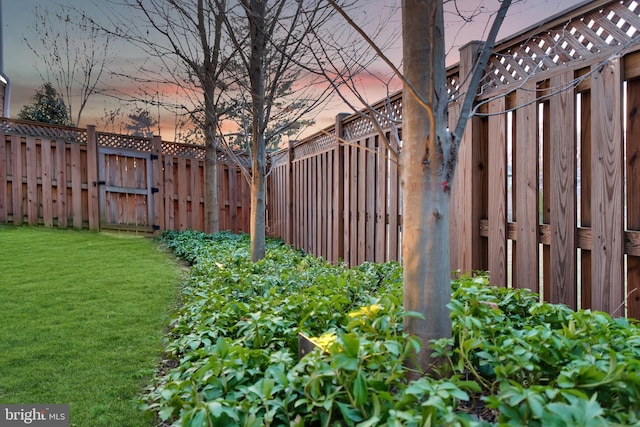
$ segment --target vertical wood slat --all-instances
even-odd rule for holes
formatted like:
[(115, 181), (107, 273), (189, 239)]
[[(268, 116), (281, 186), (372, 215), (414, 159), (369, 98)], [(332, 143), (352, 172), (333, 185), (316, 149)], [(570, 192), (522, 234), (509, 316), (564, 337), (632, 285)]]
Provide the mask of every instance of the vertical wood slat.
[[(592, 227), (592, 221), (591, 211), (592, 201), (592, 171), (591, 167), (592, 161), (592, 143), (591, 92), (581, 92), (581, 109), (580, 113), (581, 133), (580, 153), (581, 157), (580, 180), (580, 227)], [(592, 308), (592, 294), (593, 282), (591, 273), (592, 257), (592, 250), (580, 249), (581, 284), (581, 309)]]
[[(511, 221), (517, 222), (518, 218), (518, 207), (516, 202), (517, 200), (518, 188), (516, 184), (518, 175), (518, 164), (517, 159), (519, 150), (517, 142), (518, 128), (518, 122), (515, 118), (515, 114), (511, 114), (511, 124), (512, 128), (510, 133), (511, 135), (511, 171), (512, 175), (511, 180)], [(511, 241), (510, 255), (512, 260), (511, 267), (511, 277), (507, 276), (508, 285), (515, 286), (519, 281), (517, 266), (515, 261), (518, 257), (518, 248), (517, 241)], [(509, 97), (507, 97), (507, 103), (506, 108), (512, 110), (517, 104), (517, 94), (513, 94)], [(509, 216), (509, 212), (507, 212), (508, 218)], [(509, 279), (511, 280), (509, 284)]]
[(7, 147), (7, 140), (6, 135), (0, 134), (0, 223), (8, 223), (8, 211), (9, 207), (8, 192), (8, 171), (7, 167), (8, 159), (6, 147)]
[[(631, 230), (640, 231), (640, 78), (627, 82), (627, 110), (626, 155), (626, 172), (627, 198), (626, 202), (627, 208), (627, 229)], [(640, 319), (640, 257), (632, 256), (627, 256), (627, 277), (628, 317)]]
[[(464, 188), (466, 184), (464, 175), (468, 161), (466, 160), (467, 152), (466, 148), (469, 143), (465, 143), (464, 135), (469, 133), (465, 131), (458, 154), (458, 158), (454, 178), (451, 184), (450, 215), (450, 261), (452, 270), (460, 269), (462, 271), (462, 263), (463, 256), (460, 247), (462, 245), (461, 232), (464, 222), (464, 214), (462, 205), (463, 199), (462, 192), (457, 190), (459, 188)], [(456, 101), (449, 103), (448, 112), (448, 123), (450, 129), (455, 129), (460, 112), (460, 104)]]
[(349, 204), (350, 214), (349, 218), (350, 224), (350, 240), (349, 245), (350, 261), (349, 265), (354, 266), (358, 264), (358, 235), (359, 231), (358, 224), (359, 209), (358, 200), (358, 169), (359, 156), (357, 146), (350, 146), (350, 200)]
[(42, 192), (42, 213), (43, 225), (46, 227), (53, 227), (54, 211), (53, 203), (54, 199), (52, 195), (53, 185), (52, 174), (53, 164), (51, 144), (51, 140), (47, 139), (43, 139), (41, 142), (41, 160), (42, 168), (41, 172)]
[(196, 224), (194, 228), (197, 230), (205, 230), (204, 217), (203, 193), (204, 185), (204, 162), (198, 159), (193, 158), (192, 161), (195, 165), (195, 186), (194, 190), (195, 196), (195, 208), (196, 214), (194, 222)]
[(507, 209), (506, 200), (507, 194), (506, 181), (507, 177), (506, 164), (507, 142), (506, 133), (507, 129), (505, 112), (506, 108), (504, 96), (490, 102), (488, 107), (490, 115), (488, 119), (489, 147), (488, 172), (489, 186), (488, 190), (489, 204), (491, 208), (489, 218), (488, 266), (492, 286), (507, 287), (507, 235), (506, 231), (507, 217)]
[(295, 209), (297, 209), (297, 205), (293, 203), (295, 193), (294, 182), (298, 182), (295, 179), (295, 170), (293, 165), (294, 155), (294, 151), (293, 142), (290, 142), (289, 148), (287, 152), (287, 160), (285, 173), (286, 187), (286, 192), (285, 194), (286, 198), (283, 206), (286, 220), (286, 235), (285, 240), (289, 245), (294, 243), (294, 234)]
[(347, 265), (351, 265), (350, 256), (350, 243), (352, 230), (350, 221), (351, 209), (351, 147), (347, 145), (341, 148), (343, 149), (343, 172), (341, 176), (343, 179), (343, 205), (342, 214), (343, 230), (342, 239), (343, 250), (342, 254), (344, 261)]
[(357, 264), (363, 264), (366, 260), (366, 201), (367, 187), (366, 183), (367, 178), (366, 145), (366, 139), (359, 142), (360, 146), (358, 152), (358, 167), (357, 172), (358, 176), (357, 180), (358, 186), (358, 208), (357, 255)]
[(539, 292), (538, 275), (538, 157), (537, 132), (537, 106), (535, 102), (535, 87), (526, 87), (517, 91), (517, 101), (520, 108), (516, 111), (517, 133), (516, 144), (518, 148), (516, 152), (516, 160), (518, 172), (515, 178), (517, 215), (517, 249), (515, 265), (519, 282), (514, 283), (514, 287), (526, 287), (535, 292)]
[(14, 225), (22, 225), (23, 221), (23, 192), (22, 175), (23, 177), (22, 146), (21, 137), (16, 135), (11, 135), (11, 150), (12, 172), (12, 217)]
[(370, 261), (384, 262), (388, 259), (386, 247), (387, 221), (387, 180), (388, 176), (387, 163), (387, 155), (385, 145), (379, 141), (379, 136), (376, 136), (376, 159), (375, 163), (376, 173), (376, 192), (374, 197), (375, 201), (375, 258)]
[(197, 181), (197, 162), (192, 157), (189, 161), (188, 175), (189, 187), (189, 208), (188, 228), (193, 230), (197, 229), (198, 217), (198, 207), (199, 201), (196, 195)]
[[(389, 209), (388, 213), (389, 223), (389, 261), (399, 261), (399, 246), (400, 242), (399, 235), (399, 205), (400, 201), (399, 194), (398, 164), (397, 163), (398, 157), (393, 155), (390, 152), (389, 171)], [(391, 147), (397, 149), (398, 145), (395, 136), (391, 136), (389, 140)]]
[(163, 181), (164, 185), (164, 190), (165, 198), (164, 196), (165, 211), (164, 220), (166, 229), (171, 230), (175, 230), (174, 196), (175, 192), (174, 185), (174, 158), (170, 155), (164, 154), (164, 177)]
[(237, 229), (238, 227), (237, 221), (238, 191), (235, 190), (238, 188), (237, 176), (234, 170), (230, 169), (225, 164), (224, 167), (225, 171), (229, 178), (228, 181), (229, 185), (228, 189), (229, 199), (228, 205), (229, 215), (229, 226), (232, 231)]
[(316, 253), (317, 227), (318, 215), (316, 199), (318, 192), (317, 183), (318, 185), (317, 174), (317, 157), (311, 157), (307, 159), (308, 172), (307, 175), (307, 181), (309, 195), (308, 204), (309, 202), (308, 216), (307, 221), (308, 219), (309, 228), (307, 232), (307, 236), (309, 249), (309, 253), (314, 254)]
[(67, 166), (68, 162), (67, 157), (67, 144), (59, 139), (56, 143), (57, 173), (56, 179), (57, 181), (57, 206), (58, 228), (66, 228), (68, 225), (68, 208), (67, 185)]
[(622, 79), (619, 59), (613, 59), (600, 69), (595, 69), (592, 78), (592, 109), (598, 108), (599, 113), (592, 118), (592, 131), (594, 140), (599, 142), (592, 147), (592, 177), (593, 183), (592, 192), (592, 276), (593, 280), (592, 297), (592, 305), (594, 309), (620, 315), (625, 313), (618, 311), (624, 301), (624, 277), (623, 273), (624, 257), (623, 189), (624, 161), (622, 126)]
[(160, 136), (153, 136), (152, 143), (151, 154), (155, 156), (155, 160), (152, 160), (152, 184), (158, 191), (152, 196), (153, 200), (149, 202), (153, 204), (153, 210), (154, 216), (151, 220), (151, 224), (157, 226), (157, 232), (164, 230), (166, 226), (164, 221), (165, 211), (164, 207), (165, 189), (163, 185), (163, 167), (162, 142)]
[(323, 245), (322, 243), (325, 237), (323, 234), (324, 223), (325, 219), (324, 210), (325, 185), (326, 181), (323, 173), (325, 169), (324, 160), (324, 153), (318, 156), (314, 156), (314, 164), (316, 168), (314, 187), (316, 196), (315, 205), (316, 212), (314, 216), (316, 222), (315, 227), (315, 246), (314, 255), (319, 256), (323, 256)]
[(28, 224), (33, 225), (38, 225), (38, 207), (39, 203), (37, 195), (37, 164), (38, 162), (36, 148), (36, 139), (32, 136), (26, 136), (26, 171), (27, 193), (27, 216)]
[(365, 214), (366, 233), (365, 242), (365, 261), (373, 261), (375, 257), (375, 225), (376, 203), (375, 199), (376, 191), (376, 177), (377, 173), (376, 166), (376, 158), (375, 154), (376, 146), (374, 137), (366, 138), (366, 191)]
[(345, 177), (344, 149), (343, 145), (339, 145), (332, 151), (334, 168), (333, 179), (333, 198), (332, 202), (333, 208), (332, 214), (333, 216), (333, 238), (332, 242), (333, 246), (333, 255), (331, 261), (335, 263), (344, 258), (345, 224), (344, 218), (345, 196), (344, 175)]
[(186, 159), (183, 157), (178, 157), (177, 165), (178, 175), (178, 212), (177, 225), (179, 230), (185, 230), (188, 228), (187, 207), (187, 196), (188, 180), (186, 168)]
[(81, 148), (80, 143), (70, 143), (71, 151), (71, 190), (73, 227), (79, 229), (83, 228), (83, 212), (82, 197)]
[[(541, 134), (542, 152), (541, 165), (542, 173), (541, 202), (540, 206), (541, 214), (541, 223), (546, 224), (551, 223), (551, 158), (551, 113), (550, 102), (546, 99), (540, 106), (542, 118), (541, 117), (542, 125)], [(540, 291), (543, 298), (548, 301), (551, 290), (551, 277), (550, 273), (551, 269), (551, 246), (542, 244), (540, 248), (542, 261), (541, 271), (538, 273), (541, 277)], [(569, 141), (564, 141), (560, 144), (565, 144)], [(573, 286), (570, 284), (565, 284), (565, 286)], [(549, 85), (545, 81), (544, 86)]]
[(333, 241), (334, 239), (333, 232), (333, 211), (335, 207), (334, 203), (333, 192), (334, 187), (333, 183), (334, 169), (333, 157), (334, 159), (334, 150), (326, 152), (326, 162), (327, 164), (325, 177), (326, 183), (326, 191), (325, 200), (326, 206), (325, 213), (326, 217), (325, 232), (325, 247), (326, 259), (333, 263), (334, 259), (333, 251), (334, 247)]
[[(575, 136), (576, 132), (574, 115), (575, 109), (575, 96), (573, 90), (567, 90), (557, 94), (551, 98), (549, 107), (551, 123), (547, 124), (550, 129), (551, 147), (550, 159), (551, 165), (551, 202), (550, 225), (552, 232), (551, 236), (550, 257), (551, 264), (549, 293), (544, 297), (548, 302), (565, 304), (573, 309), (577, 309), (577, 285), (576, 218), (576, 151)], [(550, 87), (563, 87), (573, 80), (573, 73), (567, 73), (551, 78)]]
[(242, 229), (238, 230), (238, 232), (250, 230), (250, 225), (251, 217), (250, 213), (251, 201), (251, 190), (249, 184), (242, 174), (238, 168), (236, 168), (239, 178), (242, 183), (242, 189), (243, 199), (242, 203), (243, 211), (243, 222)]
[(99, 197), (98, 178), (98, 160), (99, 156), (98, 149), (99, 151), (95, 126), (87, 126), (87, 175), (88, 197), (88, 211), (89, 229), (94, 230), (98, 230), (100, 226)]

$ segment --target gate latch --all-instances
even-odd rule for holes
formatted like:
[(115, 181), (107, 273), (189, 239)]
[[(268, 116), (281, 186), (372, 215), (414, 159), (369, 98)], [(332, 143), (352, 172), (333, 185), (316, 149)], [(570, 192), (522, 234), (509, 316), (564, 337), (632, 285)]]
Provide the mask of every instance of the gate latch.
[(107, 183), (103, 180), (99, 180), (101, 181), (94, 181), (93, 184), (94, 187), (101, 185), (105, 185)]

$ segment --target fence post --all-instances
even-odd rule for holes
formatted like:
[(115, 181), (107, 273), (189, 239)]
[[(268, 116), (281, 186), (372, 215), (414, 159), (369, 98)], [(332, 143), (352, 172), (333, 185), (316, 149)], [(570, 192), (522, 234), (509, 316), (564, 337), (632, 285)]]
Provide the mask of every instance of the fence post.
[[(153, 195), (153, 218), (150, 218), (155, 234), (165, 229), (164, 216), (165, 211), (164, 206), (164, 187), (163, 168), (162, 143), (161, 136), (153, 136), (152, 141), (151, 153), (152, 169), (152, 176), (150, 182), (152, 182), (152, 187), (158, 190)], [(192, 206), (195, 205), (195, 209), (199, 208), (199, 200), (196, 201), (192, 200)]]
[[(482, 176), (483, 162), (480, 155), (479, 141), (473, 139), (477, 132), (477, 120), (470, 118), (466, 126), (459, 149), (455, 176), (452, 185), (450, 213), (451, 245), (451, 269), (466, 272), (487, 267), (481, 264), (481, 243), (479, 223), (482, 211)], [(480, 41), (473, 41), (460, 48), (459, 78), (463, 83), (459, 93), (464, 94), (468, 89), (469, 76), (473, 70), (474, 62), (482, 45)], [(459, 106), (451, 106), (450, 111), (450, 120), (455, 124), (460, 116)]]
[(98, 145), (95, 125), (87, 125), (87, 177), (88, 199), (88, 210), (89, 230), (99, 230), (100, 228), (99, 196), (98, 175)]

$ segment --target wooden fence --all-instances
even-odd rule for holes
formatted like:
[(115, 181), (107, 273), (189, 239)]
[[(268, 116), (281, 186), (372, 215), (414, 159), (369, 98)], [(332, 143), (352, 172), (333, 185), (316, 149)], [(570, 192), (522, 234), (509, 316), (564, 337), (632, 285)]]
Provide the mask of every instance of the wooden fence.
[[(125, 230), (146, 233), (168, 229), (183, 230), (187, 229), (204, 230), (204, 150), (202, 146), (164, 142), (159, 137), (142, 138), (98, 132), (91, 126), (86, 129), (67, 128), (14, 120), (0, 119), (0, 223), (42, 225), (51, 227)], [(237, 232), (249, 230), (250, 193), (248, 185), (237, 167), (220, 155), (218, 169), (219, 216), (221, 229)]]
[[(540, 293), (548, 301), (640, 318), (640, 99), (640, 7), (635, 1), (590, 1), (497, 45), (475, 104), (479, 113), (470, 121), (465, 132), (452, 191), (451, 246), (452, 268), (464, 271), (489, 270), (493, 285), (527, 288)], [(356, 115), (339, 115), (334, 126), (274, 154), (269, 186), (269, 232), (315, 255), (355, 265), (365, 261), (384, 261), (401, 259), (402, 223), (401, 197), (395, 160), (368, 119)], [(458, 117), (460, 94), (465, 92), (465, 77), (471, 68), (479, 44), (473, 42), (461, 49), (460, 63), (447, 70), (451, 99), (449, 115), (452, 125)], [(373, 106), (383, 115), (395, 120), (402, 117), (401, 93)]]
[[(462, 271), (489, 270), (494, 285), (527, 288), (541, 293), (546, 300), (640, 319), (640, 68), (640, 6), (634, 1), (594, 0), (502, 42), (496, 47), (476, 101), (477, 113), (469, 123), (462, 142), (452, 193), (451, 220), (451, 267)], [(0, 119), (0, 223), (27, 224), (95, 229), (112, 228), (150, 233), (155, 229), (203, 229), (203, 147), (96, 132), (94, 128), (82, 129), (54, 127)], [(368, 119), (355, 115), (339, 115), (334, 126), (271, 155), (273, 168), (268, 180), (268, 233), (316, 255), (354, 265), (367, 261), (402, 260), (402, 199), (396, 157)], [(218, 188), (221, 228), (239, 232), (249, 230), (249, 188), (237, 167), (220, 157)], [(462, 49), (460, 63), (448, 69), (451, 124), (455, 123), (466, 79), (479, 44), (473, 42)], [(401, 136), (402, 99), (400, 93), (373, 106), (388, 118), (382, 122), (392, 148), (402, 143), (393, 139), (388, 125), (395, 119)]]

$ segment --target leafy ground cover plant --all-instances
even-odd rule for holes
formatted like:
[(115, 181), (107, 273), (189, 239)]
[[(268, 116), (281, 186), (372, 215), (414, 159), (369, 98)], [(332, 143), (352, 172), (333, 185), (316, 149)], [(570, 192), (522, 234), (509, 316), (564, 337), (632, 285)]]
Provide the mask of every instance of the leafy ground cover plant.
[[(266, 259), (254, 264), (250, 262), (248, 237), (224, 233), (210, 235), (194, 232), (164, 233), (163, 242), (193, 267), (183, 290), (183, 305), (172, 320), (166, 348), (166, 360), (142, 400), (142, 408), (156, 413), (163, 422), (179, 426), (430, 426), (536, 425), (547, 426), (637, 425), (639, 413), (640, 377), (638, 373), (640, 338), (637, 327), (627, 321), (588, 311), (574, 312), (563, 306), (542, 303), (529, 291), (491, 288), (486, 273), (460, 277), (453, 281), (451, 310), (454, 337), (431, 343), (443, 360), (434, 373), (408, 382), (405, 360), (421, 343), (402, 332), (402, 317), (411, 314), (402, 310), (402, 270), (398, 264), (367, 264), (351, 269), (314, 258), (274, 240), (269, 241)], [(297, 360), (297, 333), (320, 337), (324, 346)]]

